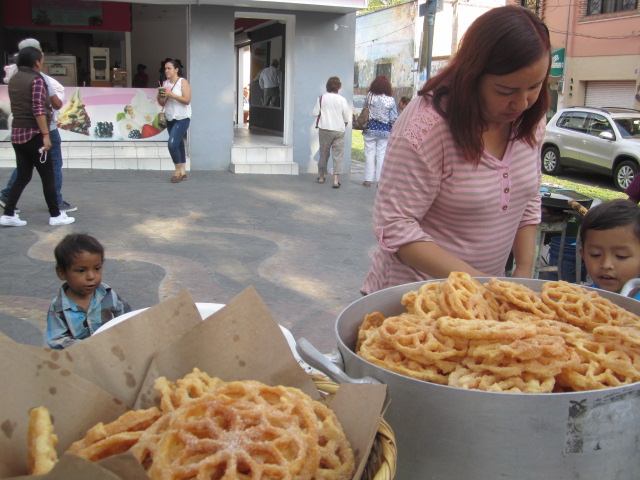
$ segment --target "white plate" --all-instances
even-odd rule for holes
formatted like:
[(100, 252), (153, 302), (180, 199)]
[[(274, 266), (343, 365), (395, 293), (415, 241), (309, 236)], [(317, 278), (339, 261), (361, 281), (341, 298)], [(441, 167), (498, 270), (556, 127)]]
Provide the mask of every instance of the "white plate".
[[(312, 368), (301, 359), (297, 353), (296, 348), (296, 343), (294, 337), (288, 329), (280, 325), (280, 329), (285, 337), (294, 356), (302, 368), (310, 374), (322, 374), (322, 373)], [(93, 333), (95, 335), (104, 331), (146, 310), (148, 308), (142, 308), (119, 316), (111, 320), (100, 327)], [(196, 306), (203, 321), (205, 319), (225, 306), (224, 304), (210, 303), (196, 303)]]

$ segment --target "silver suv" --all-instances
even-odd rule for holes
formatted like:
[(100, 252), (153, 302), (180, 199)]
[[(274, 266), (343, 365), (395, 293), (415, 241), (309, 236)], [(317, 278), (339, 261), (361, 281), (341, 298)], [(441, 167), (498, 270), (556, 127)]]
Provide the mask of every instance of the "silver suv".
[(623, 191), (631, 182), (640, 169), (640, 111), (626, 108), (614, 108), (568, 107), (558, 111), (548, 122), (541, 155), (542, 159), (542, 172), (552, 175), (560, 173), (563, 167), (568, 167), (605, 174), (613, 178), (616, 188)]

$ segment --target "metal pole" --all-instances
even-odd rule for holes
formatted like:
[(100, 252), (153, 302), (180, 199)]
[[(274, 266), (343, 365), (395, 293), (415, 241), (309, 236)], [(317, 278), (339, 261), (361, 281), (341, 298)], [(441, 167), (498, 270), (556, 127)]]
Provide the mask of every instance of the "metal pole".
[(433, 39), (435, 18), (435, 14), (427, 14), (428, 20), (428, 47), (426, 69), (426, 79), (428, 80), (430, 79), (431, 65), (432, 61)]

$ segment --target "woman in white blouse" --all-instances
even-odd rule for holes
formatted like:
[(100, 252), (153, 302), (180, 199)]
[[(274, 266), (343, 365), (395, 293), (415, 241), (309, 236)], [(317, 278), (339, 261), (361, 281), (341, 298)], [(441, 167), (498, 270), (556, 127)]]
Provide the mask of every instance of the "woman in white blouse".
[(191, 88), (188, 82), (183, 76), (183, 67), (180, 61), (168, 59), (165, 63), (165, 74), (167, 78), (163, 84), (164, 90), (159, 90), (158, 97), (159, 103), (164, 106), (167, 120), (167, 129), (169, 134), (168, 149), (175, 167), (175, 171), (171, 179), (172, 184), (188, 179), (186, 172), (186, 152), (184, 138), (190, 125), (191, 109), (190, 105), (191, 97)]
[(323, 183), (328, 172), (327, 166), (330, 155), (333, 159), (333, 188), (340, 188), (339, 176), (342, 172), (344, 152), (344, 143), (345, 129), (351, 117), (351, 113), (346, 99), (338, 94), (342, 84), (338, 77), (334, 76), (329, 78), (326, 84), (326, 92), (317, 99), (312, 115), (316, 118), (316, 127), (319, 133), (319, 154), (317, 183)]
[(381, 75), (375, 78), (370, 86), (366, 102), (369, 109), (369, 118), (367, 126), (363, 132), (365, 160), (364, 186), (369, 187), (374, 180), (379, 181), (387, 145), (392, 126), (396, 121), (398, 114), (391, 84), (386, 76)]

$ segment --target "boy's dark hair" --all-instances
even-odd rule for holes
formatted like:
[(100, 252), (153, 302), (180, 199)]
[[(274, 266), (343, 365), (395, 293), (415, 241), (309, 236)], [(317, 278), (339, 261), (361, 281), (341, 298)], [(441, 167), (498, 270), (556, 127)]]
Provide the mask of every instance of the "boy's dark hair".
[(18, 57), (16, 63), (17, 67), (24, 67), (33, 68), (36, 62), (42, 59), (43, 55), (41, 51), (34, 47), (25, 47), (19, 51)]
[(103, 261), (105, 249), (98, 240), (91, 236), (85, 233), (73, 233), (65, 236), (54, 249), (54, 254), (56, 261), (57, 267), (65, 271), (69, 268), (74, 258), (79, 255), (83, 250), (93, 254), (99, 254)]
[(636, 237), (640, 240), (640, 207), (627, 199), (618, 199), (602, 203), (590, 209), (585, 216), (580, 227), (580, 241), (584, 247), (589, 230), (607, 230), (618, 227), (631, 226)]
[(405, 105), (409, 103), (411, 99), (410, 97), (406, 96), (402, 96), (399, 101), (399, 103), (404, 103)]

